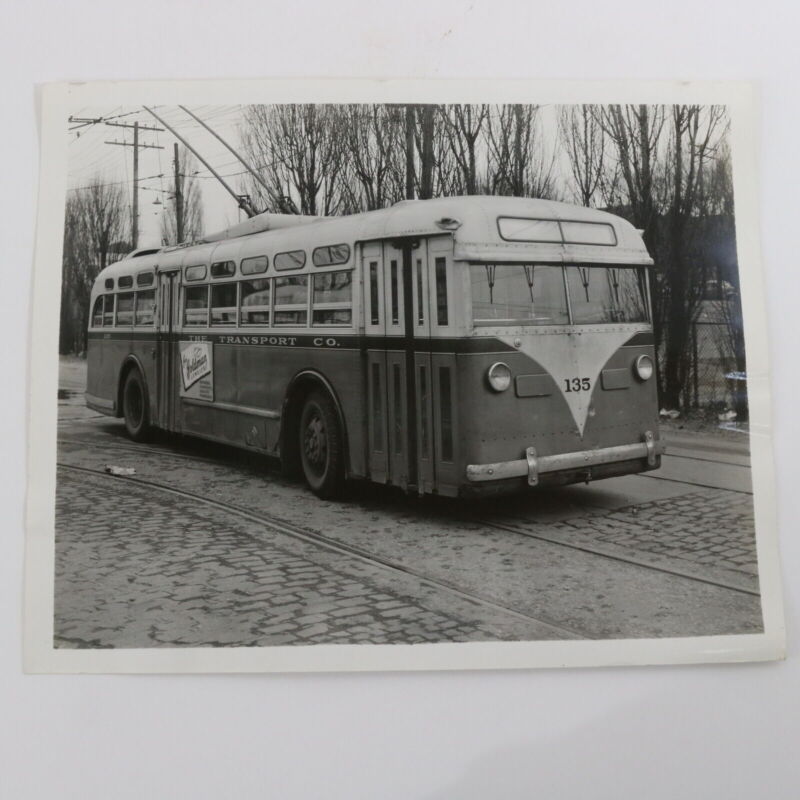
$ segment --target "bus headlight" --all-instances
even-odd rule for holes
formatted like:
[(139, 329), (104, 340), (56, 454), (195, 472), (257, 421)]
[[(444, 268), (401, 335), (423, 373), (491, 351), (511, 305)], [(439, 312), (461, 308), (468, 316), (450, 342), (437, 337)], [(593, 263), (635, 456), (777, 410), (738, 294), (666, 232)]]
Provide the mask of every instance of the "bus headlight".
[(647, 355), (641, 355), (636, 360), (634, 366), (634, 371), (639, 380), (644, 382), (651, 378), (654, 372), (654, 367), (653, 360)]
[(497, 392), (505, 391), (511, 385), (511, 371), (507, 364), (500, 362), (496, 362), (490, 366), (487, 372), (487, 380), (491, 389)]

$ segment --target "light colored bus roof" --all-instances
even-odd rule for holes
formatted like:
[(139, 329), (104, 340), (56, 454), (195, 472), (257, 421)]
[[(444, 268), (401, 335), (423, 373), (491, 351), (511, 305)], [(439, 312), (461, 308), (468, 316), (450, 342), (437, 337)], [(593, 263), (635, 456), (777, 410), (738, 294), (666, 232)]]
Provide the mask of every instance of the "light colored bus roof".
[[(403, 201), (388, 208), (342, 217), (332, 217), (298, 226), (278, 229), (208, 244), (166, 249), (154, 254), (124, 259), (109, 266), (100, 274), (104, 278), (135, 273), (158, 266), (177, 267), (197, 263), (209, 263), (220, 258), (235, 260), (264, 253), (272, 259), (276, 253), (303, 248), (310, 255), (312, 250), (319, 246), (412, 236), (449, 233), (446, 220), (456, 220), (459, 226), (452, 232), (455, 243), (454, 259), (465, 261), (527, 261), (652, 264), (639, 232), (623, 218), (603, 211), (550, 200), (496, 196), (466, 196)], [(508, 241), (500, 236), (497, 222), (500, 217), (599, 223), (611, 225), (616, 233), (616, 246)]]

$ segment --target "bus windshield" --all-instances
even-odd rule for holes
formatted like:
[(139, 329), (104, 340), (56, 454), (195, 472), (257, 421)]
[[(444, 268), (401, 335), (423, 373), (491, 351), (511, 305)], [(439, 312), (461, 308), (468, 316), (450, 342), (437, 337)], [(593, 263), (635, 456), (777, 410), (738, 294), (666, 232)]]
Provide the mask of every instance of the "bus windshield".
[(513, 265), (471, 264), (473, 319), (476, 324), (560, 325), (569, 324), (600, 324), (648, 321), (645, 274), (642, 267), (560, 266), (525, 264)]

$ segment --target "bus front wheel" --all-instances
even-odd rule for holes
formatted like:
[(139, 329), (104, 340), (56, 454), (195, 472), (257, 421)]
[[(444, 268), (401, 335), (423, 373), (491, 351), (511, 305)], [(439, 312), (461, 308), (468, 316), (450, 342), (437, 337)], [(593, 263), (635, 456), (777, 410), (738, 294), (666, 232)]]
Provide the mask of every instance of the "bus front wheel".
[(130, 437), (135, 441), (146, 441), (150, 432), (149, 411), (146, 391), (143, 380), (138, 370), (134, 368), (127, 374), (123, 389), (122, 408), (126, 429)]
[(328, 396), (318, 391), (314, 391), (306, 398), (300, 418), (299, 433), (299, 445), (300, 459), (305, 480), (313, 492), (324, 500), (341, 494), (344, 482), (344, 457), (343, 438), (335, 407)]

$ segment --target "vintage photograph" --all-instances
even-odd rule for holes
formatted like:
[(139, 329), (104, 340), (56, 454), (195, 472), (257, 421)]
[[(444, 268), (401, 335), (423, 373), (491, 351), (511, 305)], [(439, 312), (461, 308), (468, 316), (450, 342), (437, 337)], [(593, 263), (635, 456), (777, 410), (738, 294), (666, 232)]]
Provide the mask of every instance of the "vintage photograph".
[[(59, 242), (61, 262), (46, 264), (48, 283), (59, 286), (57, 430), (53, 443), (54, 505), (47, 607), (52, 653), (122, 651), (253, 649), (302, 655), (332, 645), (346, 646), (354, 669), (369, 663), (369, 646), (389, 645), (404, 658), (424, 645), (686, 641), (710, 659), (736, 659), (778, 657), (782, 647), (766, 635), (761, 538), (776, 535), (754, 512), (754, 437), (769, 451), (769, 436), (751, 415), (752, 384), (760, 375), (749, 338), (760, 317), (743, 313), (744, 275), (759, 269), (740, 255), (741, 220), (735, 188), (737, 116), (727, 102), (603, 102), (501, 101), (489, 92), (483, 102), (311, 101), (218, 102), (219, 93), (200, 103), (196, 88), (181, 102), (69, 91), (51, 115), (53, 145), (63, 163), (60, 229), (45, 232)], [(446, 666), (471, 665), (467, 649), (447, 650)], [(739, 637), (742, 647), (715, 647), (716, 637)]]

